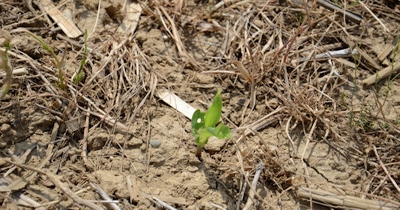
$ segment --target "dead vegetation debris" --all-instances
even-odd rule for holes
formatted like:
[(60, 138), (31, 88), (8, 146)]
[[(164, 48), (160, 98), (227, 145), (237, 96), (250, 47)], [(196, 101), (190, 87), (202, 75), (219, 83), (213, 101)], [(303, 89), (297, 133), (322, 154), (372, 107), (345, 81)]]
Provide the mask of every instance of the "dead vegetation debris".
[[(337, 208), (378, 209), (400, 209), (399, 127), (400, 119), (399, 57), (399, 21), (400, 7), (397, 1), (300, 1), (296, 0), (242, 1), (111, 1), (82, 0), (57, 2), (28, 0), (21, 2), (7, 0), (0, 3), (1, 44), (5, 36), (14, 46), (1, 46), (0, 73), (3, 97), (0, 102), (0, 174), (0, 199), (2, 207), (9, 209), (23, 207), (43, 209), (71, 208), (156, 209), (161, 206), (168, 209), (266, 209), (270, 208), (297, 209), (303, 206), (312, 209)], [(224, 120), (232, 129), (233, 137), (217, 150), (200, 160), (194, 156), (194, 140), (187, 120), (193, 107), (206, 108), (217, 89), (222, 89)], [(117, 180), (126, 190), (111, 187)], [(161, 143), (155, 148), (150, 142)]]

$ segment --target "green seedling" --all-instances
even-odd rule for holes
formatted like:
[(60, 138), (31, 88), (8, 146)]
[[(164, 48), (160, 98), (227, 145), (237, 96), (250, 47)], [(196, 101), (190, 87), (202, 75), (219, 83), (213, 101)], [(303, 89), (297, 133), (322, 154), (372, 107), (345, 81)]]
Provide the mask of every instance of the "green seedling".
[(302, 24), (306, 19), (306, 14), (301, 12), (296, 15), (296, 19), (299, 24)]
[(201, 112), (198, 108), (194, 113), (192, 117), (192, 129), (196, 144), (197, 144), (196, 156), (201, 158), (201, 153), (203, 148), (207, 143), (209, 138), (213, 136), (217, 137), (219, 139), (226, 139), (231, 137), (230, 128), (222, 123), (218, 123), (220, 119), (222, 111), (222, 105), (221, 90), (219, 90), (213, 100), (212, 104), (206, 112)]
[(85, 76), (85, 74), (83, 70), (83, 68), (86, 64), (86, 62), (88, 51), (87, 43), (88, 35), (87, 30), (85, 30), (84, 41), (83, 58), (81, 61), (79, 69), (75, 77), (74, 78), (74, 84), (77, 85), (82, 81)]
[(3, 83), (4, 83), (0, 91), (0, 99), (3, 99), (9, 90), (11, 86), (12, 80), (12, 68), (11, 63), (8, 56), (8, 52), (12, 47), (11, 40), (11, 36), (7, 31), (1, 30), (0, 31), (0, 47), (5, 49), (1, 50), (0, 51), (0, 69), (4, 70), (6, 74), (5, 79), (4, 77)]
[(56, 65), (57, 70), (58, 68), (58, 76), (59, 82), (58, 80), (57, 86), (63, 90), (66, 90), (67, 86), (62, 69), (62, 63), (55, 53), (52, 48), (48, 45), (39, 37), (32, 33), (28, 31), (27, 32), (27, 33), (39, 42), (43, 48), (44, 49), (54, 58)]

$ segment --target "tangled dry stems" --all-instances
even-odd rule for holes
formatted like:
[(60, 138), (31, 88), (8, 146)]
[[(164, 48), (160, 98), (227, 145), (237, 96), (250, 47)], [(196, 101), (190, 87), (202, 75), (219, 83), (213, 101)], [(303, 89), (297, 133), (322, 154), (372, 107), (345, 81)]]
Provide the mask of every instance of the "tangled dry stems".
[[(142, 3), (144, 14), (150, 18), (154, 18), (157, 25), (163, 29), (175, 45), (178, 56), (169, 59), (199, 72), (218, 72), (218, 76), (223, 82), (227, 78), (232, 78), (232, 87), (242, 82), (249, 93), (250, 102), (246, 108), (251, 110), (264, 103), (265, 98), (277, 98), (281, 107), (271, 118), (279, 116), (280, 123), (286, 126), (288, 139), (292, 139), (290, 131), (300, 127), (308, 141), (324, 141), (345, 157), (363, 160), (366, 167), (374, 169), (365, 171), (370, 183), (367, 196), (372, 195), (380, 189), (387, 193), (387, 198), (399, 201), (396, 191), (398, 187), (387, 171), (400, 171), (398, 167), (398, 153), (399, 143), (398, 138), (399, 132), (397, 128), (367, 132), (361, 126), (362, 136), (356, 135), (357, 129), (348, 127), (349, 119), (350, 110), (340, 103), (338, 93), (349, 81), (342, 77), (349, 76), (344, 70), (338, 70), (339, 76), (333, 74), (332, 66), (320, 61), (313, 59), (316, 54), (348, 44), (347, 38), (357, 36), (357, 26), (337, 19), (334, 13), (323, 14), (307, 8), (280, 7), (276, 1), (233, 2), (229, 5), (216, 4), (209, 10), (204, 10), (204, 6), (189, 8), (183, 0), (173, 6), (165, 1), (150, 1), (149, 4)], [(27, 80), (31, 89), (27, 90), (26, 96), (40, 95), (47, 100), (31, 100), (39, 106), (48, 110), (67, 121), (78, 118), (88, 113), (99, 118), (99, 123), (91, 124), (86, 123), (85, 131), (81, 139), (86, 141), (88, 135), (104, 122), (110, 125), (112, 129), (129, 130), (127, 126), (135, 122), (137, 118), (148, 118), (142, 111), (153, 104), (153, 96), (158, 84), (162, 83), (168, 86), (168, 82), (153, 66), (150, 60), (135, 40), (109, 35), (103, 37), (92, 37), (100, 40), (102, 44), (96, 46), (90, 55), (85, 70), (87, 75), (84, 84), (74, 85), (68, 79), (68, 90), (56, 89), (52, 84), (57, 79), (53, 66), (44, 65), (23, 52), (16, 50), (12, 56), (25, 60), (35, 71), (35, 75)], [(297, 184), (290, 182), (290, 176), (268, 148), (268, 144), (263, 147), (255, 147), (245, 152), (241, 150), (238, 154), (243, 161), (239, 172), (249, 183), (257, 162), (263, 162), (266, 167), (261, 180), (271, 180), (284, 192)], [(205, 56), (201, 59), (194, 58), (186, 49), (190, 47), (190, 41), (183, 35), (188, 32), (184, 28), (193, 28), (193, 40), (200, 33), (212, 32), (224, 38), (212, 56)], [(66, 45), (62, 50), (71, 52), (75, 59), (68, 64), (77, 67), (83, 43), (72, 45)], [(187, 20), (186, 15), (193, 8), (207, 21)], [(373, 12), (385, 10), (380, 5), (369, 5)], [(382, 123), (395, 127), (396, 123), (380, 118)], [(356, 146), (352, 148), (345, 145), (350, 141), (356, 141)], [(53, 45), (62, 45), (65, 41), (51, 40)], [(309, 58), (305, 63), (295, 62), (301, 58)], [(94, 170), (90, 163), (85, 163), (88, 170)], [(369, 13), (363, 12), (365, 19), (370, 19)], [(387, 176), (393, 182), (382, 182)], [(260, 89), (267, 96), (259, 96)], [(50, 107), (47, 101), (55, 101)], [(248, 121), (236, 126), (245, 126)], [(368, 47), (358, 44), (359, 48)], [(368, 143), (362, 143), (366, 137)], [(43, 37), (49, 36), (44, 32)], [(258, 196), (260, 203), (262, 198)]]

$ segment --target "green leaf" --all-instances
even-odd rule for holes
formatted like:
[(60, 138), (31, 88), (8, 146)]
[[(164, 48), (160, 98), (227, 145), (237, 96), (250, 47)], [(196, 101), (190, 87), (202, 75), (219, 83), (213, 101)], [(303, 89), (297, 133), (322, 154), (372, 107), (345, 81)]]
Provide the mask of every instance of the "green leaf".
[(196, 144), (201, 147), (204, 147), (205, 144), (207, 144), (208, 140), (211, 136), (214, 136), (214, 129), (212, 126), (211, 128), (207, 128), (201, 129), (200, 130), (198, 134), (198, 138), (196, 140)]
[(85, 75), (86, 74), (82, 71), (78, 72), (78, 73), (74, 78), (74, 84), (77, 85), (81, 82)]
[(84, 41), (83, 58), (81, 61), (79, 69), (77, 74), (75, 78), (74, 79), (74, 84), (78, 85), (82, 80), (84, 78), (85, 74), (83, 71), (84, 66), (86, 65), (86, 61), (88, 52), (87, 42), (88, 36), (87, 29), (85, 30)]
[(215, 97), (214, 97), (212, 105), (209, 108), (206, 112), (205, 115), (204, 123), (205, 127), (213, 127), (217, 124), (220, 119), (222, 110), (222, 105), (221, 90), (218, 90), (218, 91)]
[(193, 113), (192, 118), (192, 129), (193, 133), (197, 134), (198, 130), (203, 127), (204, 127), (204, 119), (205, 113), (199, 111), (201, 110), (198, 109)]
[(27, 31), (28, 34), (38, 41), (47, 52), (51, 54), (51, 56), (55, 59), (58, 70), (59, 69), (61, 68), (61, 63), (59, 59), (54, 52), (50, 46), (45, 43), (42, 39), (31, 32), (29, 31)]
[(230, 128), (227, 126), (221, 123), (217, 126), (216, 126), (220, 119), (222, 110), (222, 105), (221, 90), (219, 90), (213, 100), (212, 104), (206, 112), (202, 112), (198, 109), (193, 113), (192, 118), (192, 130), (198, 149), (196, 152), (196, 156), (200, 156), (202, 149), (207, 142), (210, 137), (215, 136), (220, 139), (226, 139), (231, 137)]
[(214, 134), (217, 138), (222, 139), (226, 139), (231, 137), (230, 128), (228, 126), (221, 124), (220, 124), (215, 128), (214, 133)]

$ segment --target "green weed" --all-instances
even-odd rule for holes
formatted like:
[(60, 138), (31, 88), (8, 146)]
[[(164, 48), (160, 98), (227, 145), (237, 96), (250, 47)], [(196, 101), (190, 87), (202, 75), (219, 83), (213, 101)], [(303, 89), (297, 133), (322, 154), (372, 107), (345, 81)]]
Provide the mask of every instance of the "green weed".
[(87, 43), (88, 35), (87, 30), (85, 30), (84, 41), (83, 58), (81, 61), (80, 66), (78, 72), (74, 78), (73, 80), (75, 85), (78, 85), (83, 79), (85, 75), (83, 68), (86, 64), (87, 55), (88, 51)]
[(355, 125), (363, 129), (364, 132), (368, 132), (372, 131), (372, 127), (374, 126), (374, 122), (371, 120), (366, 117), (368, 116), (361, 116), (361, 118), (356, 121), (355, 120)]
[(343, 104), (346, 108), (348, 107), (348, 103), (346, 101), (345, 96), (346, 96), (344, 92), (341, 92), (340, 95), (340, 99)]
[(65, 90), (67, 89), (67, 86), (62, 69), (62, 65), (60, 60), (49, 45), (48, 45), (39, 37), (32, 33), (28, 31), (27, 32), (27, 33), (40, 43), (43, 48), (44, 49), (54, 58), (58, 72), (58, 81), (57, 85), (60, 89)]
[[(350, 108), (350, 111), (348, 117), (349, 121), (348, 123), (350, 128), (354, 128), (353, 127), (355, 124), (354, 119), (355, 121), (356, 115), (355, 117), (354, 106), (353, 102), (355, 95), (355, 89), (352, 89), (351, 92), (351, 97), (349, 102), (347, 103), (344, 98), (345, 96), (344, 92), (341, 96), (340, 96), (343, 102), (344, 101), (346, 105), (345, 106), (346, 108)], [(361, 60), (360, 62), (361, 57), (357, 54), (353, 54), (352, 57), (355, 64), (355, 68), (353, 78), (353, 82), (356, 88), (358, 83), (357, 79), (357, 75), (359, 67)], [(359, 47), (358, 45), (357, 48)]]
[[(397, 121), (391, 123), (385, 122), (379, 122), (374, 119), (378, 119), (378, 115), (382, 115), (383, 119), (386, 120), (386, 118), (384, 115), (384, 108), (392, 91), (393, 81), (399, 77), (400, 73), (395, 75), (393, 72), (396, 58), (399, 54), (400, 50), (400, 38), (395, 43), (392, 53), (391, 64), (392, 70), (387, 80), (384, 89), (379, 84), (379, 76), (377, 78), (374, 85), (371, 89), (375, 97), (375, 102), (367, 104), (360, 110), (365, 110), (360, 113), (354, 111), (356, 108), (353, 103), (355, 93), (353, 89), (352, 91), (351, 98), (347, 101), (344, 93), (340, 93), (340, 99), (345, 108), (350, 110), (348, 117), (348, 125), (352, 128), (361, 128), (365, 133), (373, 130), (374, 125), (379, 125), (382, 129), (386, 130), (390, 129), (390, 125), (393, 123), (395, 126)], [(356, 68), (355, 67), (354, 83), (357, 87), (357, 81), (356, 77), (358, 69), (360, 62), (360, 56), (353, 56), (353, 58)], [(366, 110), (374, 111), (379, 110), (376, 112), (370, 112)]]

